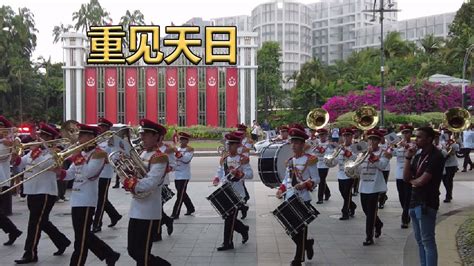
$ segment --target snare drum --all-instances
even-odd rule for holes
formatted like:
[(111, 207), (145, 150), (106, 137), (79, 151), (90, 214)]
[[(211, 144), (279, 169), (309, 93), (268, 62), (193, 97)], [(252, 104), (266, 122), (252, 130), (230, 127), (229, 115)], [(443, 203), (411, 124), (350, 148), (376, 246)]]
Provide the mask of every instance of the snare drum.
[(309, 206), (305, 203), (297, 196), (293, 195), (285, 201), (273, 211), (273, 214), (284, 228), (287, 234), (293, 237), (300, 232), (303, 228), (309, 224), (316, 218), (317, 214), (315, 209)]
[(168, 186), (164, 185), (163, 187), (162, 185), (161, 197), (162, 195), (162, 204), (164, 204), (172, 198), (175, 194)]
[(263, 149), (258, 160), (258, 167), (259, 175), (264, 185), (271, 188), (276, 188), (280, 186), (285, 176), (286, 168), (286, 163), (288, 159), (292, 157), (292, 152), (290, 143), (273, 143)]
[(222, 217), (224, 220), (228, 217), (234, 209), (238, 208), (244, 202), (240, 194), (236, 193), (232, 187), (231, 183), (226, 183), (217, 189), (209, 196), (206, 199), (210, 201), (211, 204)]

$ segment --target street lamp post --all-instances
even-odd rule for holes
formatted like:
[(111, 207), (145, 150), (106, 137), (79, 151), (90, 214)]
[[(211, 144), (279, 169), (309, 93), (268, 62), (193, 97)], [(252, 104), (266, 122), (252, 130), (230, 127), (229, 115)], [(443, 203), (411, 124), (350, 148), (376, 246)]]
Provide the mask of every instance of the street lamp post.
[(462, 80), (463, 78), (462, 85), (462, 106), (463, 108), (467, 108), (465, 101), (466, 87), (465, 76), (466, 69), (469, 57), (471, 53), (474, 49), (474, 44), (471, 44), (466, 50), (466, 52), (463, 63)]
[(380, 69), (381, 85), (380, 83), (381, 88), (380, 105), (380, 127), (383, 128), (384, 126), (384, 104), (385, 100), (384, 89), (384, 65), (385, 61), (384, 50), (384, 30), (383, 25), (384, 17), (384, 13), (395, 12), (399, 12), (399, 9), (390, 9), (395, 5), (389, 0), (388, 6), (387, 10), (384, 5), (384, 0), (380, 0), (379, 9), (375, 9), (377, 0), (375, 0), (374, 3), (373, 9), (365, 10), (361, 12), (372, 12), (375, 17), (375, 13), (379, 13), (381, 29), (381, 33), (380, 38), (381, 42), (380, 53)]

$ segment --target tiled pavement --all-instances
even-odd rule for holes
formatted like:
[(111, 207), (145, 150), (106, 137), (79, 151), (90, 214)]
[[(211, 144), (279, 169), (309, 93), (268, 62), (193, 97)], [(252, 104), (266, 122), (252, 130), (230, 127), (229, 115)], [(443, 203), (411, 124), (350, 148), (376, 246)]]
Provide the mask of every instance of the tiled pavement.
[[(294, 254), (296, 247), (270, 212), (281, 202), (273, 196), (275, 191), (265, 187), (256, 177), (256, 181), (247, 183), (251, 196), (249, 216), (243, 222), (250, 226), (250, 241), (241, 245), (241, 236), (236, 233), (234, 238), (235, 250), (217, 253), (216, 247), (220, 245), (223, 235), (223, 222), (205, 198), (215, 189), (205, 182), (191, 182), (188, 189), (191, 198), (196, 206), (195, 216), (183, 216), (175, 222), (174, 232), (172, 236), (165, 236), (162, 242), (154, 243), (152, 253), (163, 257), (175, 265), (288, 265)], [(321, 214), (310, 226), (310, 236), (315, 239), (315, 255), (312, 261), (307, 261), (305, 265), (403, 265), (412, 265), (417, 258), (411, 229), (400, 229), (400, 210), (395, 182), (389, 182), (389, 199), (385, 208), (378, 213), (384, 224), (381, 238), (377, 239), (375, 246), (363, 247), (362, 242), (365, 237), (365, 217), (362, 212), (359, 197), (354, 197), (358, 207), (355, 218), (347, 221), (338, 221), (342, 200), (337, 188), (337, 182), (328, 182), (333, 196), (322, 205), (315, 205)], [(117, 265), (135, 265), (126, 250), (127, 240), (128, 211), (130, 198), (122, 189), (110, 189), (110, 199), (124, 217), (115, 228), (111, 229), (106, 226), (109, 222), (108, 216), (104, 215), (104, 226), (98, 236), (122, 254)], [(20, 202), (18, 197), (13, 198), (13, 214), (11, 218), (24, 233), (12, 247), (0, 246), (0, 265), (14, 265), (13, 260), (21, 257), (26, 236), (26, 229), (28, 213), (25, 202)], [(474, 182), (466, 181), (455, 182), (453, 202), (449, 204), (441, 203), (440, 215), (472, 205), (474, 201)], [(45, 234), (42, 234), (39, 249), (39, 265), (68, 265), (73, 246), (68, 248), (63, 256), (56, 257), (51, 254), (57, 250)], [(56, 203), (51, 214), (51, 221), (73, 241), (73, 235), (69, 203)], [(106, 265), (89, 251), (87, 265)], [(174, 198), (165, 205), (165, 210), (170, 214)], [(0, 242), (4, 242), (7, 236), (0, 233)], [(440, 261), (447, 261), (443, 256), (443, 250), (440, 250)]]

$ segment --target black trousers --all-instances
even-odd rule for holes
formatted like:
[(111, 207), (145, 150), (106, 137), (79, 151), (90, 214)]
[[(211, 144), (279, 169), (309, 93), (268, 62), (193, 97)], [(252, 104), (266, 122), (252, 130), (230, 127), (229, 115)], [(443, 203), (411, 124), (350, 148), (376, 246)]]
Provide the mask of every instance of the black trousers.
[(410, 184), (405, 182), (403, 179), (397, 179), (396, 181), (398, 194), (399, 196), (399, 201), (401, 206), (403, 210), (401, 220), (403, 225), (404, 224), (409, 224), (410, 222), (409, 209), (409, 205), (411, 197), (411, 192), (412, 188)]
[(72, 207), (72, 219), (75, 238), (74, 243), (74, 250), (70, 261), (70, 265), (85, 265), (89, 249), (101, 260), (105, 260), (105, 259), (114, 255), (114, 252), (110, 246), (109, 246), (95, 235), (91, 230), (92, 219), (95, 209), (94, 207)]
[(363, 210), (366, 216), (366, 239), (368, 240), (373, 239), (375, 227), (379, 227), (383, 224), (382, 223), (377, 214), (378, 209), (377, 204), (379, 196), (379, 193), (371, 193), (369, 194), (361, 193), (361, 202)]
[(447, 174), (443, 175), (443, 184), (446, 190), (446, 199), (450, 200), (452, 199), (453, 181), (457, 168), (456, 166), (451, 166), (453, 167), (446, 167), (446, 173)]
[(67, 187), (67, 181), (61, 180), (57, 180), (58, 192), (58, 198), (63, 200), (65, 199), (65, 195)]
[(343, 218), (344, 217), (348, 217), (350, 213), (350, 210), (354, 210), (357, 206), (356, 205), (352, 200), (352, 189), (354, 181), (354, 179), (340, 179), (338, 180), (339, 186), (339, 190), (343, 199), (343, 206), (341, 210)]
[(473, 164), (471, 159), (470, 156), (471, 149), (469, 148), (463, 148), (460, 150), (464, 157), (463, 165), (463, 169), (466, 170), (468, 165), (471, 167), (472, 167), (472, 163)]
[[(13, 233), (19, 231), (12, 221), (8, 218), (6, 212), (5, 214), (5, 209), (0, 207), (0, 229), (1, 229), (7, 234)], [(11, 196), (7, 193), (3, 195), (0, 195), (0, 206), (3, 206), (4, 202), (8, 201)], [(8, 186), (4, 186), (6, 187), (2, 187), (2, 191), (3, 191), (9, 188)]]
[(245, 182), (243, 182), (243, 184), (245, 193), (244, 202), (245, 200), (245, 204), (250, 198), (248, 191), (246, 187)]
[(173, 210), (172, 216), (177, 217), (179, 216), (182, 205), (184, 203), (188, 212), (194, 212), (195, 208), (191, 200), (186, 191), (189, 180), (175, 180), (175, 185), (177, 192), (177, 198), (174, 205)]
[(323, 197), (325, 196), (326, 198), (330, 196), (331, 194), (329, 187), (328, 187), (326, 182), (326, 178), (328, 174), (328, 168), (318, 168), (319, 178), (320, 176), (320, 181), (318, 191), (318, 201), (323, 201)]
[[(386, 192), (383, 192), (379, 193), (379, 204), (384, 205), (388, 198), (386, 194), (388, 193)], [(387, 184), (389, 176), (390, 171), (382, 171), (383, 176), (386, 184)]]
[(108, 214), (109, 218), (113, 221), (119, 219), (120, 215), (115, 208), (108, 199), (108, 192), (111, 181), (111, 179), (107, 178), (99, 178), (98, 201), (97, 207), (95, 213), (93, 223), (93, 227), (102, 227), (102, 221), (104, 210)]
[(308, 240), (307, 239), (307, 235), (308, 227), (305, 225), (301, 231), (299, 233), (292, 237), (292, 239), (296, 246), (296, 250), (294, 260), (296, 262), (304, 262), (305, 260), (305, 252)]
[(225, 219), (224, 226), (224, 240), (223, 244), (225, 245), (229, 245), (233, 244), (233, 231), (235, 231), (242, 234), (243, 233), (245, 229), (245, 225), (237, 218), (238, 210), (237, 208), (234, 208), (234, 210), (230, 212), (229, 216)]
[(27, 204), (29, 211), (28, 230), (24, 248), (25, 252), (23, 256), (25, 258), (33, 258), (37, 256), (37, 249), (42, 231), (48, 235), (56, 247), (59, 249), (69, 244), (70, 240), (53, 225), (49, 218), (50, 213), (58, 197), (56, 196), (45, 194), (27, 195)]
[(136, 262), (136, 266), (155, 265), (172, 265), (165, 260), (157, 256), (152, 255), (151, 252), (153, 242), (152, 239), (152, 234), (157, 231), (157, 229), (160, 225), (160, 220), (145, 220), (130, 218), (129, 222), (128, 231), (128, 242), (127, 247), (128, 253)]
[(162, 218), (159, 223), (159, 226), (157, 226), (157, 230), (154, 230), (155, 234), (154, 238), (161, 237), (162, 235), (162, 229), (163, 225), (168, 225), (173, 222), (173, 218), (172, 220), (164, 211), (164, 204), (162, 204)]

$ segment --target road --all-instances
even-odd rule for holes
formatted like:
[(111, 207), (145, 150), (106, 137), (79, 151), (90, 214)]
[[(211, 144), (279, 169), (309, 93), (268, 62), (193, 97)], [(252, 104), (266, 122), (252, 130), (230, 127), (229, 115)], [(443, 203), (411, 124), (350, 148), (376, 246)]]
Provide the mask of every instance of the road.
[[(196, 157), (192, 159), (191, 167), (192, 177), (192, 181), (197, 181), (201, 182), (208, 181), (212, 180), (216, 173), (217, 167), (219, 163), (219, 157)], [(474, 170), (463, 173), (464, 172), (456, 172), (455, 181), (474, 181)], [(251, 156), (250, 160), (252, 168), (254, 172), (254, 181), (260, 181), (258, 174), (258, 156)], [(336, 174), (336, 168), (332, 168), (329, 172), (328, 177), (328, 181), (337, 181)], [(389, 177), (389, 181), (395, 182), (394, 172), (395, 166), (395, 158), (390, 161), (392, 171)], [(462, 160), (459, 160), (459, 165), (462, 166)], [(462, 168), (460, 166), (460, 171)]]

